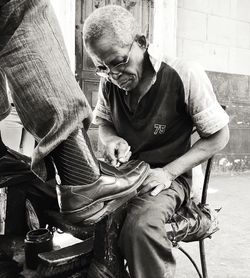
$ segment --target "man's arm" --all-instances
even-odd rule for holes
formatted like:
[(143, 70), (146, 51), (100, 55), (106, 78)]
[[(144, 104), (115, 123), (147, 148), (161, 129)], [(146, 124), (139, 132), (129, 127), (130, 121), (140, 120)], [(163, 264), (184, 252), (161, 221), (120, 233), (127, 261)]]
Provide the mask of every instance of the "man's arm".
[(168, 171), (171, 175), (174, 178), (198, 165), (206, 160), (221, 150), (225, 147), (229, 140), (229, 130), (228, 125), (223, 128), (214, 134), (210, 135), (209, 137), (200, 139), (192, 146), (190, 150), (180, 157), (164, 167), (164, 170)]
[(175, 178), (196, 166), (205, 161), (212, 156), (225, 147), (229, 140), (229, 132), (228, 125), (208, 137), (204, 137), (199, 139), (186, 153), (162, 168), (151, 169), (151, 172), (147, 179), (145, 180), (144, 185), (142, 192), (144, 192), (152, 190), (151, 195), (157, 195), (163, 190), (169, 187), (171, 183)]

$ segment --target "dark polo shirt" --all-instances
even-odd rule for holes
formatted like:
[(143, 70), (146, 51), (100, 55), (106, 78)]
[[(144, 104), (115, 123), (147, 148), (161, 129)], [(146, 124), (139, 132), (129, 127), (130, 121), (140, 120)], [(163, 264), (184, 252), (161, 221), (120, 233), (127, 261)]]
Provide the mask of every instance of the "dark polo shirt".
[(110, 104), (112, 121), (118, 135), (126, 140), (130, 146), (134, 157), (147, 162), (154, 167), (161, 167), (172, 161), (186, 152), (190, 146), (190, 137), (193, 127), (193, 123), (191, 118), (187, 111), (184, 99), (184, 90), (182, 82), (179, 76), (175, 70), (163, 62), (157, 74), (157, 80), (150, 89), (139, 102), (135, 111), (131, 111), (129, 105), (130, 94), (126, 95), (123, 90), (108, 81), (104, 84), (105, 90), (105, 95)]

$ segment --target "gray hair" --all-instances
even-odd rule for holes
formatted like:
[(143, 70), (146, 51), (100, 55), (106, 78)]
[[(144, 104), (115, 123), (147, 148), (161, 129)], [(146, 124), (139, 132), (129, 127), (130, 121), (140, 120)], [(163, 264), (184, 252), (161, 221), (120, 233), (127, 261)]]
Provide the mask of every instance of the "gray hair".
[(83, 27), (83, 40), (86, 48), (88, 44), (96, 41), (103, 37), (111, 38), (122, 47), (130, 44), (138, 33), (138, 26), (135, 19), (131, 13), (124, 8), (120, 6), (116, 5), (106, 5), (108, 6), (101, 7), (95, 10), (86, 20)]

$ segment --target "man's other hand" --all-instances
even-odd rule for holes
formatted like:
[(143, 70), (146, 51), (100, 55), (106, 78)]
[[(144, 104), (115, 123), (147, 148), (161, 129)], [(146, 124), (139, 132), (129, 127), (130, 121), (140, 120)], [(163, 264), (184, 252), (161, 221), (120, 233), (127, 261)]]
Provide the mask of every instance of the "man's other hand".
[(148, 177), (144, 181), (142, 189), (140, 190), (140, 194), (142, 194), (151, 191), (150, 193), (152, 196), (156, 196), (157, 195), (162, 191), (170, 187), (170, 186), (172, 182), (171, 175), (169, 175), (167, 171), (162, 168), (153, 168), (155, 169), (150, 169)]

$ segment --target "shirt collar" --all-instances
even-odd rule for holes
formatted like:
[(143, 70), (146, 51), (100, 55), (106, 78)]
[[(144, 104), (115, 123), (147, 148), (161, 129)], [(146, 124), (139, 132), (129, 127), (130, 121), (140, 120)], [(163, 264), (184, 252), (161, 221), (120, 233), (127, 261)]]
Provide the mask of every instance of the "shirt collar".
[(159, 47), (158, 49), (155, 45), (152, 44), (149, 44), (148, 49), (149, 58), (152, 65), (156, 73), (159, 71), (161, 64), (163, 60), (162, 51), (159, 51)]

